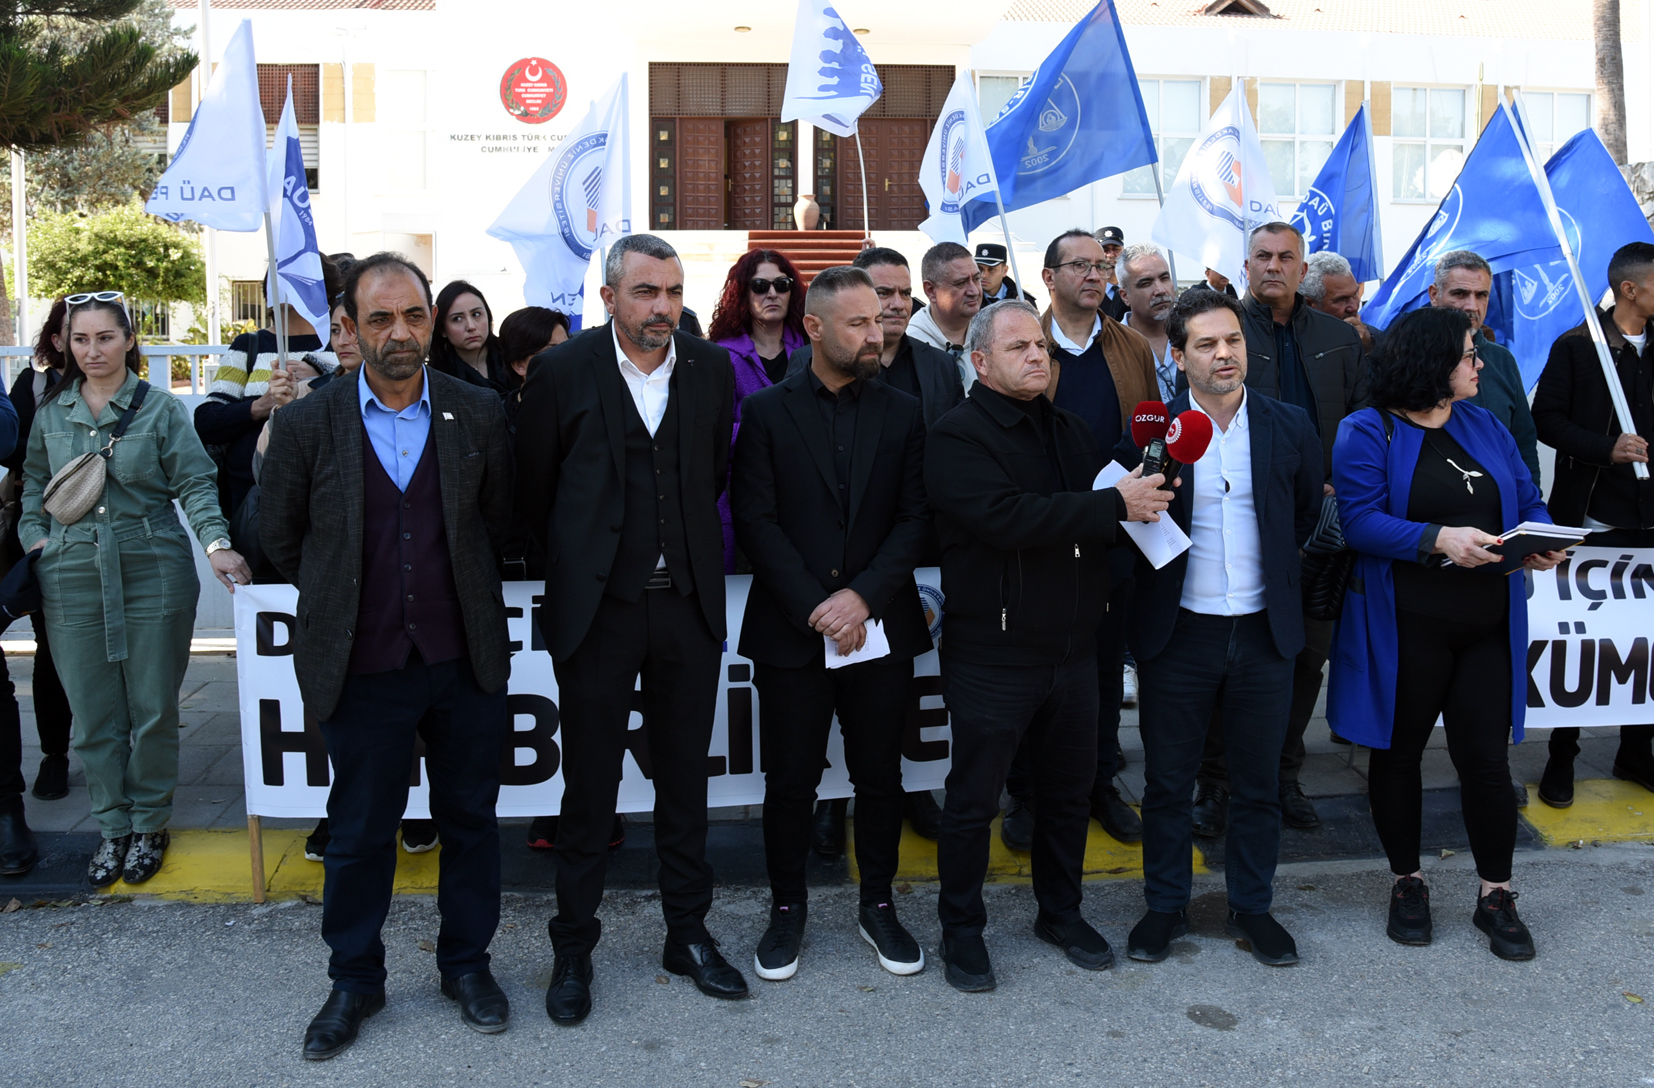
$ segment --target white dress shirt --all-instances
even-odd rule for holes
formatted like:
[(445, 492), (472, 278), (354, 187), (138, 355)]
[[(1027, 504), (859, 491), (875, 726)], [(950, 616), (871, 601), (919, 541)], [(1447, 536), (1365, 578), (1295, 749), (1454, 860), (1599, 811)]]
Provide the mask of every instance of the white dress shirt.
[[(1247, 401), (1243, 390), (1242, 404), (1226, 431), (1213, 424), (1213, 439), (1201, 459), (1192, 466), (1193, 484), (1189, 558), (1180, 603), (1183, 608), (1202, 614), (1237, 616), (1261, 612), (1266, 605), (1260, 538), (1254, 499)], [(1196, 400), (1191, 396), (1191, 409), (1205, 413)]]
[(1100, 314), (1094, 316), (1094, 322), (1092, 328), (1083, 345), (1079, 345), (1067, 337), (1054, 317), (1051, 324), (1051, 333), (1052, 339), (1057, 346), (1074, 355), (1080, 355), (1087, 351), (1100, 333), (1102, 326)]
[[(670, 381), (675, 365), (675, 338), (669, 339), (665, 361), (652, 372), (645, 374), (631, 359), (625, 351), (611, 322), (619, 371), (627, 386), (639, 415), (651, 437), (655, 435), (664, 416), (670, 398)], [(658, 559), (655, 570), (663, 570), (666, 565), (663, 552)]]

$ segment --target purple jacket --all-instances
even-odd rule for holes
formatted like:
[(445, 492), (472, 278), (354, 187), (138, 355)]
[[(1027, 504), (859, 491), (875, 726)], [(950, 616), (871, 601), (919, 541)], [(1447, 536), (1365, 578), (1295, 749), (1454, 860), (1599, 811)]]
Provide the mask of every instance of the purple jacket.
[[(737, 336), (714, 342), (729, 351), (734, 377), (734, 403), (731, 448), (733, 452), (735, 438), (739, 433), (742, 401), (748, 395), (773, 384), (769, 379), (750, 333), (744, 331)], [(725, 574), (735, 574), (735, 542), (729, 494), (727, 487), (717, 500), (723, 527)], [(809, 342), (803, 334), (784, 327), (782, 337), (783, 352), (788, 356)]]

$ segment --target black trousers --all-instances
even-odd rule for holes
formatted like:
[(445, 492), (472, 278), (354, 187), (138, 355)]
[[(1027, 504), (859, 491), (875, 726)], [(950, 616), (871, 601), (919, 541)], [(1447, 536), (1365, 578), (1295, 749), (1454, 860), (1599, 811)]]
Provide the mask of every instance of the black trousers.
[(854, 841), (862, 903), (888, 902), (898, 862), (903, 813), (901, 746), (913, 673), (912, 658), (883, 658), (829, 670), (821, 661), (799, 669), (756, 664), (753, 678), (760, 697), (760, 734), (765, 783), (763, 822), (767, 867), (775, 903), (806, 903), (805, 872), (816, 792), (821, 780), (835, 710), (843, 733), (845, 759), (856, 799)]
[(1189, 905), (1192, 882), (1192, 788), (1210, 720), (1220, 720), (1234, 774), (1232, 806), (1226, 841), (1225, 866), (1229, 906), (1242, 914), (1265, 914), (1272, 905), (1272, 882), (1279, 855), (1281, 815), (1276, 771), (1290, 703), (1293, 662), (1277, 654), (1265, 611), (1237, 617), (1202, 614), (1180, 609), (1172, 639), (1157, 657), (1139, 662), (1146, 779), (1143, 801), (1145, 897), (1149, 909), (1171, 913)]
[[(1127, 658), (1125, 619), (1134, 583), (1128, 566), (1123, 574), (1115, 573), (1106, 612), (1096, 631), (1096, 681), (1098, 692), (1096, 770), (1094, 784), (1111, 784), (1119, 772), (1119, 733), (1122, 701), (1124, 693), (1123, 669)], [(1025, 741), (1019, 748), (1006, 778), (1006, 792), (1024, 801), (1034, 795), (1033, 771), (1034, 757)], [(1136, 549), (1117, 549), (1110, 553), (1111, 569), (1118, 566), (1114, 556)]]
[[(1633, 768), (1642, 769), (1654, 764), (1654, 724), (1621, 726), (1616, 762)], [(1631, 530), (1614, 529), (1590, 534), (1582, 543), (1586, 547), (1654, 548), (1654, 529)], [(1548, 745), (1549, 758), (1571, 764), (1580, 751), (1579, 742), (1580, 730), (1577, 726), (1551, 729)]]
[[(37, 645), (32, 678), (33, 704), (41, 753), (46, 756), (66, 756), (70, 743), (71, 714), (66, 696), (52, 660), (43, 616), (37, 611), (30, 616)], [(22, 765), (22, 743), (20, 710), (4, 659), (0, 654), (0, 813), (22, 809), (27, 783)]]
[(328, 803), (329, 842), (324, 861), (323, 935), (332, 952), (328, 971), (336, 989), (367, 994), (382, 992), (386, 980), (385, 951), (380, 932), (391, 902), (396, 864), (396, 832), (406, 807), (416, 734), (425, 741), (431, 812), (441, 840), (438, 904), (441, 918), (436, 957), (443, 978), (455, 978), (489, 967), (488, 947), (498, 925), (500, 906), (500, 842), (496, 817), (501, 755), (507, 736), (506, 688), (488, 694), (479, 688), (467, 659), (426, 665), (416, 651), (402, 669), (349, 676), (334, 715), (320, 726), (335, 773)]
[(696, 595), (682, 596), (676, 588), (646, 590), (635, 604), (605, 595), (583, 642), (568, 659), (557, 664), (564, 787), (555, 853), (558, 912), (548, 926), (557, 954), (587, 954), (596, 945), (602, 929), (596, 914), (604, 893), (609, 840), (633, 709), (641, 710), (648, 765), (655, 792), (654, 826), (662, 906), (670, 939), (680, 942), (702, 941), (709, 937), (703, 921), (712, 901), (713, 873), (706, 859), (708, 757), (718, 690), (721, 646), (706, 623)]
[[(1304, 738), (1322, 688), (1335, 625), (1334, 621), (1321, 621), (1305, 616), (1306, 645), (1293, 661), (1291, 705), (1278, 764), (1278, 779), (1283, 786), (1297, 783), (1307, 756)], [(1225, 758), (1225, 742), (1221, 716), (1215, 714), (1209, 726), (1198, 775), (1198, 781), (1230, 788), (1230, 777)]]
[(1460, 780), (1462, 814), (1478, 873), (1487, 882), (1510, 881), (1517, 826), (1517, 810), (1509, 773), (1508, 750), (1511, 728), (1511, 662), (1507, 622), (1461, 623), (1397, 610), (1399, 648), (1397, 701), (1390, 748), (1370, 750), (1369, 801), (1376, 829), (1395, 875), (1418, 872), (1422, 816), (1421, 757), (1439, 715), (1443, 719), (1449, 753)]
[(952, 725), (953, 747), (938, 845), (939, 915), (944, 933), (951, 937), (981, 934), (988, 920), (981, 890), (987, 873), (992, 820), (999, 814), (999, 796), (1014, 755), (1026, 737), (1033, 759), (1035, 820), (1031, 859), (1033, 889), (1042, 912), (1064, 925), (1080, 919), (1081, 878), (1089, 821), (1089, 797), (1096, 769), (1097, 669), (1094, 655), (1076, 656), (1059, 665), (1023, 666), (951, 662), (943, 649), (944, 694)]

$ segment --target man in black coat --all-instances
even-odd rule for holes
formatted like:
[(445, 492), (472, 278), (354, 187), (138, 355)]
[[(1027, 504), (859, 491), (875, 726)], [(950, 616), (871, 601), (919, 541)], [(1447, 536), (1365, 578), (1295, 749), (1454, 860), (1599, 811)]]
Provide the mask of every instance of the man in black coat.
[[(1209, 291), (1184, 294), (1167, 321), (1170, 349), (1189, 386), (1168, 405), (1174, 417), (1193, 410), (1210, 418), (1214, 435), (1202, 458), (1182, 468), (1169, 515), (1191, 539), (1191, 547), (1157, 570), (1139, 555), (1127, 638), (1138, 662), (1146, 783), (1143, 802), (1145, 895), (1149, 909), (1128, 940), (1128, 955), (1151, 963), (1165, 959), (1172, 939), (1187, 932), (1191, 879), (1192, 789), (1209, 723), (1217, 719), (1225, 736), (1233, 803), (1225, 854), (1230, 934), (1248, 940), (1254, 957), (1273, 966), (1297, 961), (1295, 942), (1269, 913), (1282, 824), (1276, 772), (1291, 705), (1293, 661), (1305, 644), (1299, 550), (1316, 523), (1324, 495), (1320, 443), (1304, 411), (1247, 388), (1241, 305), (1223, 294)], [(1115, 450), (1121, 465), (1141, 464), (1141, 452), (1127, 435)]]
[[(1547, 506), (1555, 523), (1593, 529), (1585, 545), (1622, 548), (1654, 548), (1654, 481), (1637, 479), (1632, 465), (1648, 462), (1649, 437), (1654, 435), (1654, 357), (1648, 352), (1648, 335), (1654, 327), (1654, 244), (1638, 241), (1616, 251), (1608, 269), (1615, 305), (1597, 315), (1631, 411), (1635, 433), (1623, 433), (1612, 405), (1606, 379), (1590, 333), (1584, 324), (1556, 339), (1534, 394), (1532, 413), (1539, 439), (1556, 450), (1555, 478)], [(1579, 751), (1579, 728), (1552, 729), (1547, 765), (1538, 788), (1540, 799), (1553, 807), (1567, 807), (1573, 803), (1573, 763)], [(1622, 726), (1612, 774), (1654, 791), (1654, 725)]]
[(343, 287), (347, 319), (364, 360), (357, 372), (273, 414), (263, 472), (261, 534), (264, 551), (281, 576), (299, 588), (293, 659), (306, 714), (319, 721), (333, 770), (322, 926), (334, 990), (305, 1032), (304, 1058), (329, 1059), (355, 1041), (361, 1021), (384, 1007), (385, 950), (379, 933), (394, 890), (397, 827), (405, 809), (416, 738), (426, 745), (431, 810), (441, 841), (439, 897), (442, 920), (436, 955), (444, 994), (459, 1000), (465, 1023), (483, 1033), (505, 1030), (510, 1006), (490, 973), (488, 948), (499, 917), (500, 847), (496, 817), (501, 749), (507, 738), (506, 687), (511, 662), (497, 558), (509, 528), (513, 469), (499, 397), (424, 366), (434, 324), (429, 286), (419, 268), (390, 253), (355, 263)]
[[(761, 978), (779, 981), (795, 974), (807, 911), (805, 877), (812, 813), (835, 709), (843, 732), (845, 757), (856, 796), (856, 854), (860, 875), (859, 930), (887, 971), (904, 976), (924, 969), (923, 951), (896, 917), (892, 891), (902, 827), (901, 747), (915, 658), (932, 646), (913, 576), (930, 532), (923, 482), (924, 425), (917, 400), (872, 379), (880, 370), (880, 302), (866, 271), (842, 265), (816, 274), (808, 291), (804, 324), (815, 352), (809, 368), (747, 398), (734, 455), (732, 485), (737, 542), (754, 567), (738, 652), (754, 661), (765, 769), (764, 833), (772, 897), (770, 923), (757, 948), (754, 967)], [(874, 630), (889, 644), (884, 655), (836, 667), (831, 659), (860, 651)]]
[(675, 331), (682, 307), (683, 269), (674, 249), (655, 235), (630, 235), (608, 250), (602, 297), (613, 319), (535, 357), (523, 387), (516, 448), (519, 512), (543, 542), (549, 560), (541, 628), (559, 683), (564, 790), (556, 845), (558, 911), (549, 924), (556, 959), (546, 1001), (548, 1014), (558, 1024), (577, 1024), (591, 1012), (592, 950), (600, 936), (599, 907), (636, 683), (655, 794), (655, 838), (667, 935), (662, 964), (714, 997), (744, 997), (746, 981), (719, 953), (703, 922), (712, 900), (713, 873), (706, 860), (707, 764), (726, 626), (722, 533), (716, 502), (725, 485), (732, 428), (733, 375), (725, 349)]
[(925, 477), (943, 550), (942, 587), (947, 604), (941, 666), (954, 743), (938, 850), (943, 959), (949, 984), (971, 993), (997, 985), (982, 933), (988, 919), (982, 896), (992, 824), (1008, 769), (1025, 734), (1031, 742), (1037, 818), (1032, 846), (1033, 886), (1039, 905), (1034, 931), (1084, 969), (1101, 970), (1115, 960), (1108, 943), (1080, 914), (1082, 871), (1097, 747), (1096, 631), (1110, 593), (1107, 552), (1124, 520), (1153, 520), (1172, 496), (1158, 489), (1164, 478), (1131, 476), (1110, 489), (1091, 490), (1105, 461), (1088, 424), (1043, 396), (1051, 377), (1050, 357), (1036, 310), (1021, 300), (1007, 300), (980, 312), (968, 329), (966, 351), (979, 377), (965, 403), (932, 428), (926, 446)]

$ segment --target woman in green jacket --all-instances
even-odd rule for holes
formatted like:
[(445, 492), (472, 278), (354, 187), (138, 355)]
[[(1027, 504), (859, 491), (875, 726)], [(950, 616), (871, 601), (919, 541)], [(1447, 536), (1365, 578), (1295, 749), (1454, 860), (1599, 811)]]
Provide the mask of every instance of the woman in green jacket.
[(118, 291), (69, 296), (64, 379), (38, 409), (25, 460), (20, 536), (24, 548), (42, 551), (37, 564), (46, 625), (73, 714), (73, 742), (85, 769), (92, 811), (104, 836), (87, 872), (92, 886), (148, 880), (162, 865), (178, 772), (178, 693), (187, 667), (199, 588), (189, 539), (172, 502), (180, 502), (219, 579), (231, 590), (252, 580), (244, 560), (229, 547), (227, 528), (217, 501), (216, 472), (182, 405), (166, 391), (151, 388), (106, 462), (106, 488), (88, 512), (72, 525), (59, 522), (42, 508), (43, 493), (51, 477), (77, 456), (103, 448), (139, 389), (140, 355), (129, 315)]

